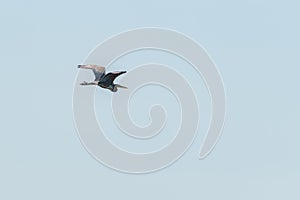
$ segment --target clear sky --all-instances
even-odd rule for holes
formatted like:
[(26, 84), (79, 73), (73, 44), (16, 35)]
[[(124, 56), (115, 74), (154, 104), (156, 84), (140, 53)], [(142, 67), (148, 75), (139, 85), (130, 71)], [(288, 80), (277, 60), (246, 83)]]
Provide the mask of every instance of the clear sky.
[[(300, 49), (299, 2), (290, 0), (284, 1), (240, 1), (236, 0), (222, 1), (131, 1), (25, 1), (1, 1), (0, 12), (1, 31), (0, 44), (1, 61), (0, 148), (0, 199), (129, 199), (133, 200), (174, 199), (204, 199), (215, 200), (224, 199), (239, 200), (268, 199), (272, 200), (299, 199), (300, 166), (299, 153), (300, 130), (299, 125), (300, 107), (299, 80), (300, 66), (299, 55)], [(227, 95), (227, 117), (222, 137), (213, 152), (204, 160), (197, 159), (203, 136), (201, 129), (195, 143), (181, 159), (169, 168), (155, 173), (144, 175), (131, 175), (117, 172), (102, 165), (90, 156), (81, 144), (74, 127), (72, 107), (72, 97), (73, 85), (77, 72), (76, 65), (82, 63), (92, 49), (107, 38), (120, 32), (144, 26), (152, 26), (173, 29), (192, 37), (204, 47), (217, 65), (223, 77)], [(122, 63), (139, 57), (137, 64), (150, 58), (145, 55), (151, 55), (161, 61), (165, 55), (145, 52), (144, 56), (140, 53), (119, 59), (112, 68), (117, 69)], [(134, 144), (127, 138), (125, 142), (111, 134), (111, 139), (129, 149), (138, 150), (140, 146)], [(146, 117), (143, 113), (133, 111), (140, 123), (147, 124)], [(107, 98), (110, 93), (99, 90), (95, 99)], [(203, 95), (203, 116), (207, 112), (205, 104), (209, 100)], [(148, 143), (143, 150), (156, 148), (157, 143)], [(136, 101), (142, 98), (143, 92), (136, 95)], [(170, 59), (171, 63), (179, 63), (174, 58)], [(167, 142), (168, 135), (161, 142)], [(170, 96), (166, 96), (163, 101), (167, 101)]]

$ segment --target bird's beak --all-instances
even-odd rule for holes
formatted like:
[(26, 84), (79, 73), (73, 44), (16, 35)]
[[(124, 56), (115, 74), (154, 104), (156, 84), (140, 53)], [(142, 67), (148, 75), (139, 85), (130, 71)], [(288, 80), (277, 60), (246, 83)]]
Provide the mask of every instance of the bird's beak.
[(129, 89), (127, 87), (117, 84), (114, 85), (118, 88)]

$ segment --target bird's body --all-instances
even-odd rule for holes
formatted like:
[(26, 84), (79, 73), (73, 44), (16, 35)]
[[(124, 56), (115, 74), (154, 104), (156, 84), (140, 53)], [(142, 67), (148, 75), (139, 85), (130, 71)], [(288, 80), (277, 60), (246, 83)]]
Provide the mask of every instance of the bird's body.
[(89, 82), (89, 83), (85, 81), (80, 85), (97, 85), (103, 88), (108, 89), (113, 92), (115, 92), (119, 89), (117, 88), (128, 88), (118, 84), (114, 84), (114, 80), (120, 75), (124, 73), (126, 73), (126, 71), (115, 72), (111, 72), (107, 74), (105, 74), (105, 67), (100, 66), (96, 65), (78, 65), (78, 68), (90, 69), (93, 70), (95, 76), (95, 80), (93, 82)]

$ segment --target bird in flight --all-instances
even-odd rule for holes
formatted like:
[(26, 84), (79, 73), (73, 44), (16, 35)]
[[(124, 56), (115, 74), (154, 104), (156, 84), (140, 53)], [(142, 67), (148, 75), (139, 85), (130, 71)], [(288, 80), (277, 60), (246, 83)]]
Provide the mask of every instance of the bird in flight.
[(114, 84), (114, 80), (120, 75), (126, 73), (126, 71), (122, 71), (112, 72), (105, 74), (105, 67), (101, 66), (88, 64), (89, 65), (78, 65), (78, 68), (89, 69), (91, 69), (93, 72), (95, 76), (95, 80), (92, 82), (88, 82), (84, 81), (83, 83), (80, 83), (80, 85), (97, 85), (103, 88), (108, 89), (113, 92), (115, 92), (119, 89), (117, 88), (123, 88), (127, 89), (127, 87), (118, 84)]

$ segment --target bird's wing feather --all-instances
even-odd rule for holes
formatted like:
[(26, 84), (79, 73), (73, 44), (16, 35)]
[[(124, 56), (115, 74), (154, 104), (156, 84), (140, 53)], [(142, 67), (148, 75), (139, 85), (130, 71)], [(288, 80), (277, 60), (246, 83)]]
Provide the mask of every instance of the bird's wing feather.
[(78, 65), (78, 68), (90, 69), (94, 71), (93, 72), (95, 76), (95, 81), (99, 81), (103, 76), (104, 78), (105, 72), (105, 67), (96, 65)]
[(105, 75), (101, 81), (102, 82), (107, 83), (105, 84), (111, 85), (116, 78), (120, 75), (124, 73), (126, 73), (126, 71), (119, 71), (117, 72), (111, 72)]
[(99, 66), (95, 66), (95, 68), (93, 70), (95, 77), (95, 81), (99, 81), (103, 76), (104, 78), (105, 72), (105, 67)]

